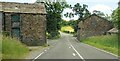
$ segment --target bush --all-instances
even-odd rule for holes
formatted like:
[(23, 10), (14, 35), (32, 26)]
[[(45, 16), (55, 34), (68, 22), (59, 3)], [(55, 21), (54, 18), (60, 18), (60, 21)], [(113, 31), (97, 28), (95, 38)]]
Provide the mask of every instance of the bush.
[(9, 32), (5, 31), (1, 33), (3, 34), (2, 35), (6, 36), (10, 36)]
[(53, 31), (55, 32), (49, 32), (51, 33), (47, 34), (48, 39), (55, 39), (60, 38), (60, 33), (57, 31)]

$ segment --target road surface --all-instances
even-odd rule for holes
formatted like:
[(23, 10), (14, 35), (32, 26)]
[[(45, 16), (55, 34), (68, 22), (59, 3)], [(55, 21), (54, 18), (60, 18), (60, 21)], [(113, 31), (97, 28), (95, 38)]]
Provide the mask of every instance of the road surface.
[[(80, 43), (80, 42), (76, 40), (76, 38), (71, 35), (63, 33), (61, 33), (61, 38), (57, 40), (50, 40), (49, 39), (48, 44), (51, 46), (49, 47), (36, 56), (36, 57), (33, 61), (37, 60), (38, 59), (81, 59), (81, 61), (85, 61), (90, 60), (88, 61), (92, 60), (91, 61), (95, 60), (96, 61), (97, 59), (101, 60), (99, 59), (103, 59), (106, 61), (116, 61), (112, 59), (118, 59), (116, 56), (103, 52), (94, 48), (83, 43)], [(109, 60), (105, 60), (106, 59), (111, 59)]]

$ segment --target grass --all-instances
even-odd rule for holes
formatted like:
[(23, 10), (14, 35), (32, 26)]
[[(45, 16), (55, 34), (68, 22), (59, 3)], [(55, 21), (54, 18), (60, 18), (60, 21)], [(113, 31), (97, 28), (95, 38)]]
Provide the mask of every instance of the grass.
[(105, 35), (101, 36), (95, 36), (87, 38), (83, 40), (80, 40), (83, 42), (96, 47), (110, 52), (114, 54), (118, 55), (118, 36), (116, 35)]
[(63, 26), (61, 29), (62, 32), (69, 33), (73, 33), (74, 31), (74, 29), (70, 26)]
[(2, 58), (5, 59), (19, 59), (24, 57), (22, 56), (24, 56), (29, 52), (29, 48), (28, 50), (27, 46), (23, 45), (20, 41), (19, 43), (19, 40), (13, 38), (7, 37), (4, 36), (2, 42)]

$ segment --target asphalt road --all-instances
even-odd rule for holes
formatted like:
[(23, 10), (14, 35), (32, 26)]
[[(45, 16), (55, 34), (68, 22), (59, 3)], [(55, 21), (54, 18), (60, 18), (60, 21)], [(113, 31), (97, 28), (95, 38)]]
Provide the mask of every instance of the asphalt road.
[(48, 44), (51, 46), (49, 47), (43, 51), (39, 54), (38, 55), (33, 61), (35, 61), (37, 59), (81, 59), (82, 61), (86, 61), (86, 59), (90, 60), (91, 59), (111, 59), (109, 61), (113, 59), (117, 59), (119, 58), (115, 56), (101, 51), (96, 49), (97, 48), (94, 48), (83, 43), (78, 42), (75, 37), (74, 37), (71, 35), (63, 33), (61, 33), (61, 38), (57, 40), (48, 40)]

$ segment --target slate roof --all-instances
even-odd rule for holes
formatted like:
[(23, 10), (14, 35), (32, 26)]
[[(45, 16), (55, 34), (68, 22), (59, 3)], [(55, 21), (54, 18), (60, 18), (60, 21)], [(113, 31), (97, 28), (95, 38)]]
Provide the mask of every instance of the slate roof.
[(46, 11), (43, 3), (38, 3), (40, 4), (35, 3), (37, 4), (29, 3), (23, 3), (9, 2), (0, 2), (0, 11), (5, 12), (9, 12), (22, 13), (39, 13), (46, 14)]
[(111, 33), (118, 33), (118, 29), (116, 28), (113, 28), (107, 32)]
[(94, 13), (94, 14), (91, 15), (83, 19), (83, 21), (93, 16), (96, 16), (104, 20), (107, 20), (108, 22), (108, 20), (102, 17), (101, 17)]
[(36, 3), (45, 2), (66, 2), (66, 0), (36, 0)]

